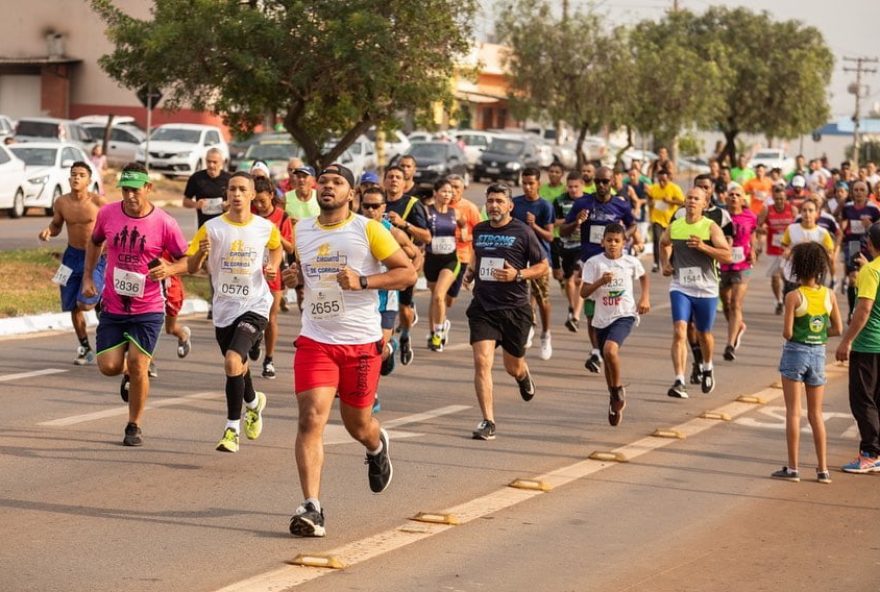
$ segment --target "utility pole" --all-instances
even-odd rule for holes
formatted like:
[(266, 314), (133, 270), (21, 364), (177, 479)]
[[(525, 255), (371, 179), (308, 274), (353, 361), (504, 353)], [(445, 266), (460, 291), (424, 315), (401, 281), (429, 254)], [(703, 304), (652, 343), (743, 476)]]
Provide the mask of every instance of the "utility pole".
[(856, 72), (856, 80), (854, 84), (849, 85), (848, 89), (850, 93), (855, 95), (855, 113), (853, 119), (854, 124), (853, 139), (853, 169), (857, 171), (859, 166), (860, 138), (860, 113), (861, 99), (863, 95), (862, 78), (862, 73), (876, 73), (878, 69), (865, 67), (865, 64), (876, 64), (879, 60), (875, 58), (859, 57), (855, 58), (847, 57), (843, 57), (844, 62), (853, 62), (857, 64), (854, 68), (848, 67), (844, 67), (845, 72)]

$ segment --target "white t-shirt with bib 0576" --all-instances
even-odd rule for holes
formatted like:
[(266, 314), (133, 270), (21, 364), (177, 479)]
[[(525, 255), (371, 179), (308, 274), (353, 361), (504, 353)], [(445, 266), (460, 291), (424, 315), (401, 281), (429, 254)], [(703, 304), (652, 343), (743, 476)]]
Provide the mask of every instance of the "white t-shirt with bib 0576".
[(213, 323), (217, 327), (226, 327), (233, 323), (238, 316), (251, 311), (268, 319), (273, 299), (263, 272), (265, 251), (281, 247), (280, 234), (276, 226), (266, 219), (255, 215), (245, 224), (231, 222), (226, 214), (208, 220), (200, 227), (191, 242), (187, 251), (188, 256), (198, 251), (200, 241), (207, 237), (210, 243), (210, 251), (208, 257), (208, 268), (211, 274), (214, 291), (212, 306)]

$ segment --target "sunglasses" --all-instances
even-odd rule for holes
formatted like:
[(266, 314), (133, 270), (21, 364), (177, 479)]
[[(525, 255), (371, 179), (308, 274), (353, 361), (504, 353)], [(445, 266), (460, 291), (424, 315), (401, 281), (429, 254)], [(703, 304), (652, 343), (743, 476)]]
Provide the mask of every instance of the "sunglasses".
[(374, 209), (378, 209), (385, 205), (384, 203), (362, 203), (361, 206), (364, 209), (372, 210)]
[(593, 181), (597, 184), (610, 184), (612, 180), (607, 178), (597, 178)]

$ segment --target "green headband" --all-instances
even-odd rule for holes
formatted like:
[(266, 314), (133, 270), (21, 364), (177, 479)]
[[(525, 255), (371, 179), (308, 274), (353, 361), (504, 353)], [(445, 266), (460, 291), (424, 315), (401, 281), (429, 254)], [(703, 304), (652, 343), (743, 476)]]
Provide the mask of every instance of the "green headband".
[(122, 172), (120, 179), (117, 186), (121, 188), (129, 188), (140, 189), (150, 182), (148, 174), (146, 173), (134, 170), (127, 170)]

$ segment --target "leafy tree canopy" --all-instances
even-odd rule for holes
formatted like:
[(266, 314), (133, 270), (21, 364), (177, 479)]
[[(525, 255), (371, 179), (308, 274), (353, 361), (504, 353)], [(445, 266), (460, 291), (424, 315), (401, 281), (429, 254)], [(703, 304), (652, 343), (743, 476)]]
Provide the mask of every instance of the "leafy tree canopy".
[[(451, 101), (450, 83), (456, 60), (469, 50), (476, 0), (331, 0), (252, 0), (245, 2), (221, 0), (154, 0), (151, 20), (134, 19), (117, 8), (111, 0), (91, 0), (92, 7), (108, 25), (107, 34), (116, 49), (100, 59), (101, 66), (116, 80), (132, 89), (148, 84), (164, 89), (169, 108), (188, 106), (222, 113), (231, 127), (250, 130), (269, 113), (282, 114), (285, 127), (304, 150), (308, 161), (318, 166), (334, 161), (357, 137), (373, 125), (390, 123), (400, 110), (425, 111), (436, 101)], [(325, 151), (325, 144), (333, 138), (340, 138), (331, 149)]]

